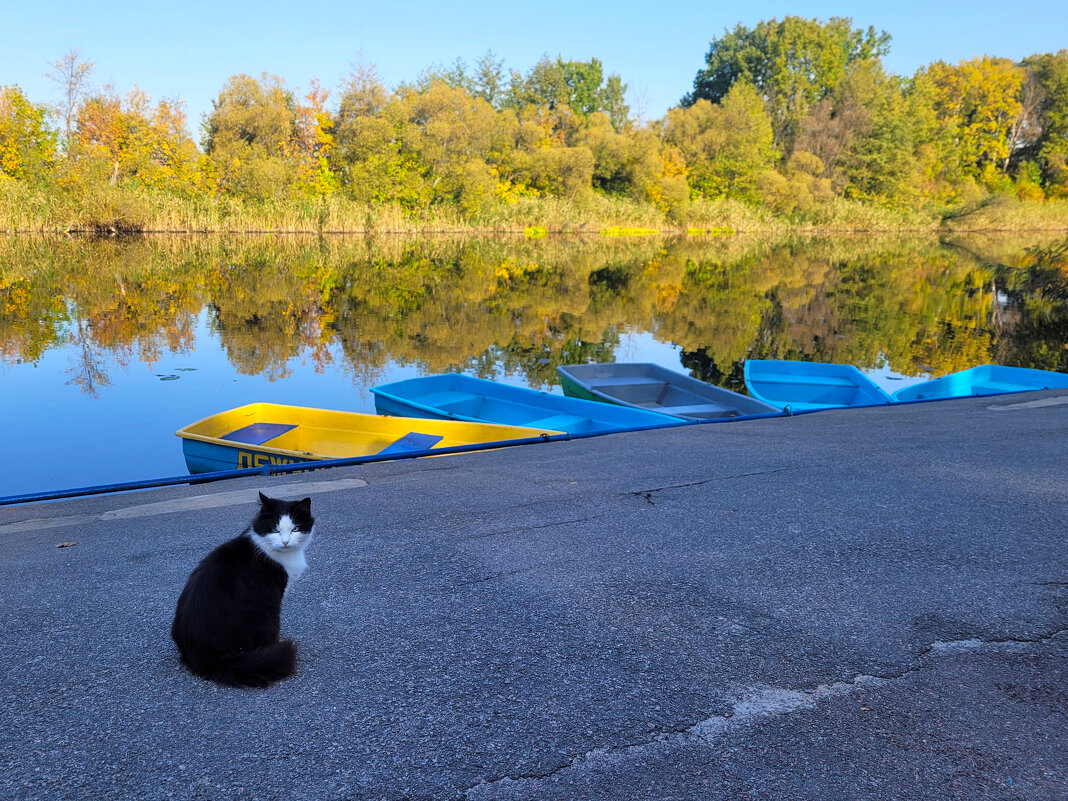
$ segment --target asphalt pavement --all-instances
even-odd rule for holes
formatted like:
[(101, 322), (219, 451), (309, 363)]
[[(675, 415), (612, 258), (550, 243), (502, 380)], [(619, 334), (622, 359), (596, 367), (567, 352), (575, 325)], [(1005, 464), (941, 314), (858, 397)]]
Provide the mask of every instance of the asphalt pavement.
[[(0, 799), (470, 799), (1066, 799), (1068, 788), (1068, 391), (1052, 391), (623, 434), (495, 451), (0, 508)], [(317, 527), (306, 574), (289, 589), (283, 610), (283, 633), (300, 644), (298, 675), (266, 691), (236, 690), (207, 683), (184, 671), (168, 633), (174, 605), (189, 572), (212, 547), (244, 529), (259, 491), (291, 499), (311, 495)]]

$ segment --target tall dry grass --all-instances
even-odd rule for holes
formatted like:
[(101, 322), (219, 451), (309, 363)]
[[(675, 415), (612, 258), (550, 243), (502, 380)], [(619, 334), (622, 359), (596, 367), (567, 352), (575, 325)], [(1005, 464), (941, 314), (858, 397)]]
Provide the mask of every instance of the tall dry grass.
[(947, 215), (943, 226), (955, 232), (1012, 232), (1016, 231), (1059, 232), (1068, 230), (1068, 199), (1055, 199), (1043, 201), (1025, 201), (1009, 195), (1000, 195), (971, 209), (964, 209), (957, 213)]
[(513, 202), (495, 201), (465, 215), (457, 205), (440, 204), (412, 213), (395, 204), (364, 204), (339, 195), (323, 198), (302, 197), (257, 201), (224, 196), (185, 196), (140, 187), (120, 186), (67, 187), (56, 183), (33, 183), (0, 179), (0, 231), (51, 233), (281, 233), (436, 234), (521, 233), (531, 228), (553, 234), (597, 234), (606, 229), (641, 229), (669, 233), (709, 230), (767, 234), (800, 233), (1018, 230), (1041, 231), (1068, 231), (1068, 201), (1022, 201), (1010, 196), (988, 199), (974, 208), (951, 211), (900, 209), (838, 198), (792, 215), (775, 214), (769, 207), (732, 200), (697, 200), (689, 204), (681, 219), (671, 219), (655, 205), (629, 198), (592, 193), (582, 198), (522, 197)]

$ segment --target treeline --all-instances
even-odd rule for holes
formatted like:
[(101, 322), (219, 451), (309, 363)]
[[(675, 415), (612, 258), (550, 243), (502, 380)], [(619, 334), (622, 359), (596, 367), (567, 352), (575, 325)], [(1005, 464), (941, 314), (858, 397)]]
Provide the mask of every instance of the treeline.
[(416, 82), (388, 89), (369, 66), (356, 67), (334, 96), (316, 84), (303, 95), (275, 76), (232, 76), (214, 99), (196, 146), (179, 100), (154, 101), (137, 89), (122, 97), (109, 88), (91, 89), (91, 65), (72, 51), (51, 66), (63, 100), (52, 109), (28, 99), (17, 86), (0, 86), (0, 199), (8, 198), (9, 227), (26, 226), (28, 207), (54, 210), (64, 197), (81, 216), (111, 227), (144, 227), (136, 218), (158, 213), (160, 198), (172, 198), (186, 218), (206, 204), (225, 208), (320, 209), (317, 228), (359, 225), (361, 210), (391, 208), (398, 217), (442, 216), (475, 225), (501, 219), (502, 210), (520, 205), (533, 225), (546, 198), (576, 210), (610, 199), (625, 203), (631, 220), (646, 208), (650, 219), (682, 224), (707, 217), (711, 202), (745, 203), (796, 220), (827, 218), (826, 208), (846, 201), (903, 212), (923, 211), (937, 220), (965, 213), (1000, 195), (1035, 201), (1068, 198), (1068, 51), (1031, 56), (1019, 62), (984, 56), (953, 65), (935, 61), (910, 77), (890, 75), (881, 64), (891, 38), (885, 33), (855, 29), (847, 17), (823, 21), (789, 17), (736, 28), (713, 40), (691, 91), (661, 119), (646, 122), (632, 115), (620, 75), (605, 75), (601, 62), (544, 58), (523, 74), (488, 53), (471, 68), (462, 62), (426, 71)]

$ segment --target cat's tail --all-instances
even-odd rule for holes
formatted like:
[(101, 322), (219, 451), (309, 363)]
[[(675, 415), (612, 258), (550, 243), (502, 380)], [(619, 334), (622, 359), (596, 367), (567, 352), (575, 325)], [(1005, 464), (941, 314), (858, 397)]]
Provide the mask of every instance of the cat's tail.
[(276, 643), (241, 653), (235, 661), (218, 668), (206, 677), (222, 684), (237, 687), (252, 687), (261, 688), (294, 675), (296, 671), (297, 647), (291, 639), (285, 639)]

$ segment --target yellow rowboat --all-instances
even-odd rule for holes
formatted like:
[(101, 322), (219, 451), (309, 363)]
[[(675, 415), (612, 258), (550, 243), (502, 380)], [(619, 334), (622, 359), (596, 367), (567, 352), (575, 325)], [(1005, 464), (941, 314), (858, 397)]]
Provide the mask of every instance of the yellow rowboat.
[(555, 430), (469, 422), (393, 417), (265, 403), (254, 403), (207, 417), (180, 429), (175, 434), (183, 440), (183, 449), (189, 473), (198, 473), (374, 455), (401, 455), (412, 452), (482, 443), (492, 443), (559, 435)]

